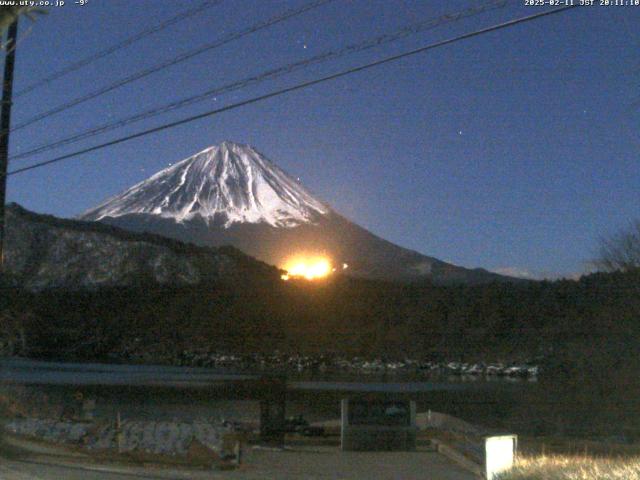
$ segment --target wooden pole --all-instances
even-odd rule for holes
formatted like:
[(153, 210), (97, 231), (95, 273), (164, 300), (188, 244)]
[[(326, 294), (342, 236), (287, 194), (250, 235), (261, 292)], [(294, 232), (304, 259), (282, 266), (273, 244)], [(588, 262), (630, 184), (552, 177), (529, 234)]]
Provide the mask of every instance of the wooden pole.
[(13, 75), (14, 71), (18, 25), (18, 18), (9, 26), (6, 45), (7, 52), (5, 57), (4, 76), (2, 91), (2, 103), (0, 113), (0, 272), (2, 272), (4, 265), (5, 218), (5, 210), (7, 179), (9, 141), (11, 109), (12, 105)]

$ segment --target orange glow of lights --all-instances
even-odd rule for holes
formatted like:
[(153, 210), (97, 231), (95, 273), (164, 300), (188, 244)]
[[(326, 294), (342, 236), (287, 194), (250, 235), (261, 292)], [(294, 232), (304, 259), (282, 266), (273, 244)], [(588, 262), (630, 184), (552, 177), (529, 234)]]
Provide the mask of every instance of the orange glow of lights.
[(308, 257), (302, 258), (298, 257), (288, 261), (283, 268), (288, 272), (280, 277), (285, 281), (291, 278), (303, 278), (307, 280), (317, 280), (328, 276), (335, 270), (328, 259), (323, 257)]

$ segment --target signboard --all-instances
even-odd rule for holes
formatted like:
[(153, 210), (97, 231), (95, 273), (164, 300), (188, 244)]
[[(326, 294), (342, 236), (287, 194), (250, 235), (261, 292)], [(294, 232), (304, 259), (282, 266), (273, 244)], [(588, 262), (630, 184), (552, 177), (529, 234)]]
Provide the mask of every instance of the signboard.
[(410, 426), (411, 420), (410, 401), (380, 401), (352, 400), (349, 404), (349, 425), (395, 426)]
[(416, 442), (415, 402), (403, 399), (370, 399), (355, 398), (355, 399), (342, 399), (342, 414), (341, 437), (342, 450), (351, 451), (406, 451), (415, 450)]

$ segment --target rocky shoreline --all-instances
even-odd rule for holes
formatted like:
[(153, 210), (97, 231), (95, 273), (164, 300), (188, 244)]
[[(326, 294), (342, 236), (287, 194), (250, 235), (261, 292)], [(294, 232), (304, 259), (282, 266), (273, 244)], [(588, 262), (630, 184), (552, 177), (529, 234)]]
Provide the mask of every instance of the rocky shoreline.
[(141, 353), (133, 351), (112, 356), (114, 361), (132, 363), (214, 368), (238, 372), (268, 372), (285, 374), (338, 375), (342, 374), (357, 375), (403, 375), (415, 377), (446, 376), (491, 377), (536, 379), (541, 373), (540, 361), (482, 362), (443, 361), (422, 360), (405, 358), (401, 359), (350, 357), (323, 354), (315, 355), (277, 353), (269, 354), (232, 354), (206, 351), (184, 350), (178, 353), (157, 352), (147, 351)]

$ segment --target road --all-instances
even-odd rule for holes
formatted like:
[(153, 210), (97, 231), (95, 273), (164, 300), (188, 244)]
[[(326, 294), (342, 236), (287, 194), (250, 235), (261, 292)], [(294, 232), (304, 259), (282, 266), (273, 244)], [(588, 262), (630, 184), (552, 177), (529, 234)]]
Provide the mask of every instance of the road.
[(160, 477), (152, 475), (125, 472), (117, 473), (95, 470), (79, 467), (58, 466), (39, 462), (8, 460), (0, 458), (0, 479), (3, 480), (110, 480), (122, 480), (180, 478), (181, 477)]
[(138, 479), (177, 480), (333, 480), (338, 479), (415, 480), (427, 478), (431, 480), (475, 480), (474, 476), (451, 462), (445, 457), (430, 451), (404, 452), (340, 452), (337, 448), (323, 447), (307, 447), (284, 451), (252, 450), (247, 452), (244, 465), (238, 470), (221, 472), (201, 471), (190, 473), (177, 470), (167, 470), (132, 468), (114, 472), (99, 470), (100, 467), (75, 465), (56, 466), (37, 461), (0, 460), (0, 480), (134, 480)]

